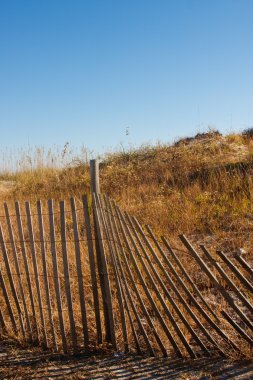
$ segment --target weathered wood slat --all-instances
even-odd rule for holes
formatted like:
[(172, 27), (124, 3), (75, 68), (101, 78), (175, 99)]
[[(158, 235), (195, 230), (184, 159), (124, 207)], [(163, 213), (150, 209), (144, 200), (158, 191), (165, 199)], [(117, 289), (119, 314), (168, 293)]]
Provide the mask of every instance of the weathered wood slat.
[(44, 286), (46, 298), (46, 306), (50, 328), (50, 330), (53, 342), (53, 347), (58, 351), (58, 347), (56, 341), (56, 337), (53, 319), (51, 302), (51, 298), (48, 277), (47, 263), (46, 256), (46, 249), (45, 244), (44, 229), (44, 225), (42, 211), (42, 205), (41, 201), (37, 201), (38, 223), (39, 227), (40, 245), (41, 255), (42, 259), (43, 275)]
[(124, 281), (124, 277), (122, 273), (122, 269), (120, 261), (120, 251), (121, 247), (119, 241), (119, 235), (117, 229), (117, 224), (114, 216), (112, 211), (112, 207), (110, 201), (110, 200), (107, 196), (106, 200), (107, 206), (108, 219), (109, 217), (111, 224), (112, 239), (114, 243), (115, 253), (115, 264), (117, 269), (120, 282), (122, 291), (122, 295), (124, 300), (124, 304), (126, 309), (127, 314), (130, 324), (131, 330), (133, 334), (134, 339), (136, 348), (138, 353), (141, 353), (141, 350), (136, 332), (134, 326), (132, 318), (129, 307), (127, 296), (127, 291), (126, 289), (127, 285)]
[(253, 341), (251, 337), (232, 319), (226, 312), (227, 311), (222, 310), (221, 313), (223, 316), (233, 327), (252, 347), (253, 345)]
[[(98, 203), (100, 207), (101, 213), (101, 218), (103, 226), (106, 236), (112, 264), (114, 272), (117, 295), (120, 313), (121, 323), (124, 342), (124, 348), (125, 352), (129, 352), (128, 342), (126, 322), (125, 316), (125, 312), (123, 303), (123, 299), (122, 290), (120, 282), (118, 270), (115, 257), (116, 251), (114, 236), (112, 232), (112, 226), (110, 216), (108, 212), (107, 204), (105, 200), (103, 204), (100, 196), (98, 196)], [(106, 208), (105, 210), (104, 212), (104, 208)]]
[(110, 304), (110, 295), (108, 292), (108, 285), (106, 277), (107, 275), (103, 268), (106, 263), (104, 260), (105, 257), (104, 252), (104, 244), (102, 238), (98, 215), (97, 206), (95, 202), (94, 195), (100, 193), (99, 174), (99, 165), (98, 160), (94, 159), (90, 161), (90, 186), (92, 198), (93, 216), (94, 230), (95, 246), (99, 279), (103, 305), (103, 309), (105, 329), (106, 334), (105, 339), (108, 343), (114, 341), (114, 347), (116, 343), (114, 331), (114, 325), (112, 311), (109, 310), (110, 307), (107, 300), (109, 300)]
[(25, 297), (24, 290), (21, 277), (19, 263), (18, 259), (16, 246), (14, 236), (12, 224), (7, 203), (4, 203), (4, 207), (7, 225), (9, 238), (11, 246), (12, 254), (13, 259), (17, 276), (19, 288), (19, 290), (21, 297), (25, 316), (26, 328), (26, 329), (28, 333), (29, 340), (32, 341), (32, 333), (30, 321)]
[[(105, 340), (110, 343), (112, 339), (111, 337), (110, 324), (110, 320), (107, 302), (106, 300), (107, 298), (106, 292), (105, 279), (107, 274), (103, 271), (102, 264), (103, 249), (103, 242), (99, 233), (99, 229), (97, 212), (95, 200), (94, 195), (92, 195), (93, 218), (94, 228), (95, 249), (96, 255), (96, 261), (99, 280), (102, 299), (103, 309), (104, 320), (105, 334)], [(101, 339), (103, 340), (103, 334)]]
[(2, 252), (6, 270), (11, 291), (14, 301), (17, 310), (19, 321), (19, 323), (21, 330), (23, 338), (25, 338), (25, 333), (22, 315), (22, 312), (17, 294), (15, 285), (13, 279), (10, 266), (8, 255), (5, 243), (5, 241), (1, 224), (0, 225), (0, 244)]
[(252, 281), (253, 279), (253, 270), (250, 266), (245, 260), (244, 258), (238, 255), (235, 255), (234, 257), (241, 265), (248, 273), (251, 277)]
[[(125, 257), (124, 248), (120, 236), (119, 229), (118, 225), (116, 221), (116, 217), (114, 215), (113, 220), (113, 225), (117, 241), (118, 246), (120, 250), (119, 255), (117, 255), (117, 260), (123, 283), (126, 292), (126, 296), (128, 297), (130, 304), (136, 320), (148, 350), (151, 356), (155, 356), (155, 354), (144, 327), (141, 319), (136, 308), (133, 298), (130, 291), (129, 283), (127, 279), (120, 259)], [(133, 286), (135, 292), (137, 292), (136, 297), (139, 298), (137, 289), (134, 283), (132, 276), (130, 276), (130, 280)], [(111, 214), (115, 213), (115, 204), (110, 203), (110, 210)], [(140, 351), (140, 348), (137, 336), (134, 334), (136, 338), (135, 342), (137, 347), (137, 351)], [(142, 310), (144, 310), (144, 308), (141, 304)], [(119, 222), (118, 217), (117, 220)]]
[[(171, 296), (159, 275), (156, 271), (152, 264), (151, 260), (149, 258), (145, 249), (142, 250), (149, 264), (161, 286), (167, 297), (172, 306), (179, 317), (186, 327), (188, 331), (192, 337), (206, 355), (210, 354), (207, 349), (184, 316), (177, 304)], [(173, 291), (176, 293), (182, 303), (182, 297), (179, 293), (174, 283), (171, 278), (165, 270), (164, 273), (169, 284)], [(183, 341), (184, 344), (187, 343), (186, 348), (191, 357), (196, 357), (196, 355), (185, 338)], [(150, 251), (157, 264), (158, 264), (159, 260), (154, 250), (152, 249)], [(143, 267), (148, 277), (149, 277), (147, 267), (146, 269), (145, 264), (142, 259), (141, 254), (138, 259), (143, 263)], [(166, 305), (162, 299), (161, 295), (159, 295), (159, 291), (157, 291), (157, 296), (160, 301), (166, 310)], [(132, 219), (128, 218), (129, 223), (131, 224), (131, 220)], [(149, 244), (148, 247), (149, 249), (153, 247)], [(139, 242), (140, 246), (141, 244), (140, 240)], [(147, 243), (147, 240), (144, 241)]]
[(93, 245), (93, 241), (91, 227), (90, 218), (88, 210), (88, 202), (87, 197), (85, 194), (82, 198), (84, 215), (85, 222), (85, 226), (87, 238), (88, 251), (89, 259), (90, 271), (92, 287), (94, 306), (96, 323), (97, 335), (97, 340), (98, 344), (102, 344), (102, 331), (100, 315), (98, 288), (96, 272), (95, 258), (94, 254)]
[(66, 239), (66, 230), (65, 207), (65, 202), (61, 200), (60, 205), (60, 215), (61, 233), (61, 237), (62, 255), (63, 261), (64, 277), (66, 297), (67, 299), (68, 313), (70, 325), (71, 336), (73, 347), (74, 352), (76, 352), (77, 348), (77, 342), (76, 329), (73, 311), (72, 296), (71, 291), (69, 270), (68, 255)]
[[(215, 282), (216, 285), (220, 290), (220, 286), (217, 280), (213, 274), (209, 269), (204, 262), (191, 245), (187, 246), (185, 242), (186, 246), (190, 251), (190, 252), (196, 260), (199, 265), (204, 271), (211, 280), (211, 281)], [(231, 341), (231, 339), (221, 330), (217, 324), (213, 322), (211, 318), (200, 308), (198, 308), (198, 309), (208, 322), (213, 328), (230, 346), (234, 348), (234, 350), (239, 351), (239, 350), (235, 343)], [(172, 250), (168, 243), (164, 237), (162, 237), (162, 239), (165, 244), (170, 251), (171, 252)], [(190, 244), (184, 235), (179, 235), (180, 239), (184, 242), (184, 241)], [(191, 248), (194, 251), (191, 251), (190, 246)], [(195, 305), (197, 306), (196, 302)], [(194, 255), (196, 254), (197, 256)]]
[[(123, 250), (123, 257), (126, 269), (127, 269), (128, 275), (131, 279), (132, 284), (135, 292), (144, 314), (157, 342), (157, 343), (161, 350), (164, 356), (167, 356), (167, 351), (157, 331), (151, 318), (140, 294), (136, 286), (134, 278), (129, 265), (128, 260)], [(126, 230), (126, 226), (124, 220), (120, 211), (117, 205), (115, 208), (119, 222), (120, 227), (126, 247), (128, 252), (131, 256), (131, 262), (134, 263), (134, 259), (129, 241), (128, 240)], [(142, 275), (138, 273), (139, 274), (139, 278), (142, 284), (145, 293), (148, 298), (151, 305), (154, 306), (154, 302), (150, 293), (147, 287)], [(155, 308), (157, 309), (155, 304)]]
[(30, 270), (27, 259), (27, 254), (24, 236), (22, 221), (20, 213), (20, 207), (19, 202), (15, 202), (15, 207), (17, 223), (18, 229), (19, 239), (21, 247), (22, 256), (25, 270), (29, 296), (31, 305), (34, 324), (34, 327), (36, 339), (40, 338), (39, 337), (39, 336), (36, 313), (35, 308), (34, 297), (31, 280), (30, 274)]
[[(167, 247), (169, 250), (173, 258), (177, 264), (181, 271), (183, 275), (189, 283), (190, 284), (192, 289), (198, 296), (207, 309), (216, 320), (217, 322), (218, 320), (218, 319), (216, 315), (206, 301), (194, 282), (193, 281), (187, 272), (182, 264), (174, 251), (168, 243), (167, 241), (166, 241), (168, 245)], [(151, 229), (147, 224), (146, 227), (146, 228), (149, 234), (156, 245), (158, 245), (157, 239), (155, 238)], [(135, 218), (134, 218), (135, 220), (137, 219)], [(168, 247), (169, 245), (169, 249)]]
[(46, 330), (42, 301), (41, 296), (41, 292), (38, 273), (37, 256), (34, 240), (33, 224), (32, 219), (30, 207), (30, 203), (26, 201), (25, 205), (26, 209), (27, 221), (29, 237), (31, 252), (32, 258), (33, 268), (35, 279), (35, 283), (38, 301), (39, 307), (40, 320), (41, 324), (41, 328), (43, 339), (43, 343), (45, 347), (48, 347), (47, 335)]
[[(136, 218), (133, 218), (133, 222), (134, 221), (139, 231), (142, 235), (144, 241), (152, 255), (153, 258), (159, 267), (161, 271), (165, 276), (171, 287), (186, 310), (201, 331), (206, 337), (214, 346), (220, 348), (216, 342), (208, 332), (203, 325), (199, 319), (190, 307), (187, 302), (178, 290), (178, 287), (169, 275), (164, 265), (156, 254), (154, 250), (141, 227)], [(162, 248), (155, 237), (149, 226), (146, 226), (151, 238), (155, 244), (156, 247), (160, 253), (162, 258), (169, 268), (171, 272), (186, 292), (188, 296), (192, 299), (193, 297), (192, 295), (186, 287), (172, 264), (168, 259), (164, 252)], [(169, 293), (167, 289), (163, 284), (162, 288), (168, 297), (172, 298)], [(205, 346), (201, 349), (207, 354), (209, 353)], [(185, 323), (185, 318), (183, 317), (182, 321)], [(181, 317), (182, 312), (178, 315)], [(191, 334), (191, 328), (190, 331)]]
[(16, 335), (18, 331), (14, 315), (10, 301), (10, 299), (6, 288), (5, 281), (3, 275), (2, 276), (1, 265), (0, 268), (0, 288), (2, 289), (3, 297), (4, 298), (7, 309), (12, 326), (15, 333)]
[[(193, 303), (197, 310), (208, 323), (216, 332), (217, 334), (233, 347), (237, 350), (237, 348), (234, 344), (218, 325), (218, 324), (214, 322), (202, 307), (191, 293), (187, 287), (182, 280), (180, 276), (179, 275), (178, 280), (178, 281), (184, 290), (187, 295)], [(175, 260), (182, 265), (179, 259), (175, 254), (173, 250), (166, 239), (162, 236), (162, 240), (165, 245), (165, 246), (169, 251)], [(218, 344), (213, 341), (209, 337), (208, 339), (214, 344), (224, 353), (222, 349)], [(149, 226), (147, 226), (148, 231), (150, 234), (152, 238), (153, 234)], [(164, 258), (165, 262), (167, 262), (167, 258), (165, 254)], [(155, 238), (154, 242), (155, 244), (159, 244), (158, 243)], [(216, 321), (218, 321), (218, 319), (216, 316)], [(187, 274), (186, 270), (185, 273)]]
[(212, 272), (208, 267), (189, 242), (184, 235), (179, 236), (181, 240), (198, 263), (202, 269), (207, 275), (212, 282), (215, 287), (219, 290), (224, 298), (228, 303), (240, 317), (247, 325), (250, 329), (253, 329), (253, 327), (251, 323), (244, 313), (240, 310), (238, 306), (234, 303), (234, 301), (227, 291), (224, 288), (218, 281), (214, 274)]
[(216, 252), (219, 256), (226, 264), (229, 268), (241, 282), (247, 289), (249, 291), (253, 294), (253, 287), (249, 281), (246, 278), (227, 256), (221, 251), (217, 250)]
[[(240, 291), (238, 288), (222, 268), (219, 263), (215, 261), (210, 253), (204, 245), (200, 245), (201, 248), (204, 253), (208, 259), (213, 265), (221, 276), (227, 283), (244, 305), (247, 308), (253, 313), (253, 308), (249, 301), (248, 301)], [(252, 325), (252, 329), (253, 331), (253, 327)]]
[(61, 292), (60, 288), (59, 279), (58, 269), (57, 254), (55, 241), (54, 210), (53, 205), (53, 201), (49, 199), (48, 203), (49, 217), (50, 233), (50, 237), (51, 249), (53, 269), (54, 280), (54, 284), (57, 306), (59, 323), (60, 327), (61, 338), (63, 351), (66, 353), (68, 352), (65, 329), (62, 310)]
[(105, 289), (101, 288), (103, 298), (103, 302), (105, 314), (105, 322), (106, 326), (107, 338), (108, 342), (111, 342), (114, 349), (118, 349), (117, 348), (115, 333), (114, 319), (112, 307), (111, 290), (110, 286), (110, 282), (107, 267), (107, 261), (105, 253), (104, 246), (102, 230), (101, 221), (101, 217), (99, 213), (99, 206), (97, 202), (96, 195), (97, 194), (93, 193), (93, 202), (95, 222), (95, 229), (97, 232), (98, 246), (99, 244), (98, 257), (100, 264), (99, 270), (100, 272), (100, 277), (102, 281), (101, 286), (104, 286)]
[(84, 343), (85, 347), (88, 348), (89, 344), (89, 336), (87, 322), (86, 304), (85, 300), (85, 296), (83, 288), (83, 280), (82, 271), (81, 256), (79, 238), (79, 233), (77, 217), (76, 212), (76, 207), (75, 200), (76, 199), (72, 198), (70, 200), (71, 204), (72, 218), (73, 228), (75, 247), (75, 256), (76, 262), (77, 276), (79, 293), (80, 311), (81, 309), (82, 323)]
[(7, 332), (6, 324), (2, 311), (0, 306), (0, 334), (3, 333), (3, 334)]
[[(163, 308), (175, 331), (185, 347), (191, 357), (196, 357), (194, 352), (188, 343), (186, 338), (180, 328), (177, 324), (174, 318), (161, 294), (159, 290), (156, 286), (151, 276), (151, 275), (147, 269), (145, 264), (139, 251), (138, 252), (138, 258), (142, 264), (144, 270), (152, 285), (156, 290), (156, 295), (160, 302)], [(172, 306), (178, 311), (181, 317), (181, 314), (178, 308), (173, 299), (167, 290), (167, 289), (152, 263), (147, 252), (142, 243), (135, 229), (131, 219), (127, 213), (126, 215), (127, 219), (130, 226), (139, 245), (140, 246), (145, 259), (147, 260), (156, 279), (163, 290)], [(181, 357), (183, 356), (175, 340), (171, 334), (166, 325), (165, 329), (165, 333), (170, 341), (174, 349), (177, 356)], [(138, 230), (143, 239), (142, 231), (139, 228)], [(154, 251), (152, 251), (157, 259), (157, 257)]]

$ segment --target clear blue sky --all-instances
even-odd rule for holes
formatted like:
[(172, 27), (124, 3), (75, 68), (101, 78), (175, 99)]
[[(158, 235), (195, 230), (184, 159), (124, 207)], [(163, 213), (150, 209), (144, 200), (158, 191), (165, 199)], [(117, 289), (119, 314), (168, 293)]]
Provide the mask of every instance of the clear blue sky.
[[(224, 132), (242, 129), (253, 126), (253, 0), (248, 0), (0, 0), (0, 146), (21, 146), (27, 143), (48, 146), (55, 144), (63, 144), (67, 141), (76, 146), (83, 144), (100, 152), (131, 142), (136, 145), (146, 142), (171, 141), (180, 136), (192, 135), (210, 125)], [(125, 135), (125, 128), (129, 126), (130, 136)]]

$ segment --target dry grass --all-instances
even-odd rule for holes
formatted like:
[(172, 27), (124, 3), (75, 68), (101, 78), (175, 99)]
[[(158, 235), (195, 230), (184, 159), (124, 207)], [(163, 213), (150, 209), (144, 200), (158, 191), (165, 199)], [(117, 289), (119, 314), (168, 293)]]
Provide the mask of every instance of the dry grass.
[[(235, 135), (221, 136), (211, 132), (192, 140), (188, 139), (180, 141), (173, 145), (144, 146), (138, 149), (109, 154), (102, 158), (100, 174), (102, 192), (107, 194), (116, 199), (123, 209), (135, 215), (143, 222), (151, 224), (157, 233), (173, 236), (183, 232), (189, 235), (216, 235), (223, 241), (229, 233), (230, 249), (235, 249), (242, 246), (243, 240), (252, 230), (252, 203), (253, 143), (251, 138), (243, 135)], [(31, 162), (33, 166), (28, 169), (26, 165), (20, 166), (27, 168), (14, 173), (6, 171), (1, 175), (2, 180), (12, 181), (13, 188), (7, 192), (0, 192), (0, 200), (29, 200), (54, 198), (56, 200), (65, 199), (72, 195), (79, 196), (89, 190), (89, 172), (87, 151), (84, 157), (74, 158), (65, 156), (64, 150), (52, 159), (53, 165), (49, 165), (48, 160), (43, 164), (41, 149), (33, 154), (36, 156), (25, 160)], [(62, 169), (62, 155), (68, 164)], [(245, 248), (249, 248), (252, 242), (248, 241)]]
[[(251, 137), (238, 135), (221, 136), (216, 133), (209, 133), (191, 140), (187, 139), (178, 142), (172, 146), (162, 145), (152, 146), (144, 146), (136, 150), (108, 154), (102, 159), (100, 172), (101, 190), (116, 200), (122, 209), (137, 217), (142, 224), (150, 224), (157, 236), (166, 235), (174, 245), (176, 236), (181, 233), (188, 235), (196, 243), (205, 243), (208, 248), (218, 247), (229, 253), (243, 247), (247, 252), (246, 257), (250, 263), (252, 259), (251, 247), (253, 242), (252, 233), (253, 228), (252, 205), (253, 185), (252, 181), (253, 167), (253, 146)], [(10, 213), (14, 214), (13, 203), (17, 199), (23, 204), (24, 199), (33, 202), (38, 199), (45, 201), (50, 198), (54, 198), (58, 213), (58, 201), (74, 195), (79, 201), (82, 194), (89, 191), (89, 171), (87, 154), (84, 160), (79, 157), (69, 162), (66, 157), (67, 153), (63, 151), (52, 165), (35, 158), (25, 159), (34, 164), (29, 167), (25, 164), (20, 171), (13, 173), (5, 170), (1, 177), (2, 181), (6, 181), (0, 194), (0, 200), (9, 202)], [(226, 305), (225, 301), (220, 301), (219, 296), (193, 262), (189, 263), (189, 258), (182, 253), (181, 259), (200, 289), (211, 302), (218, 314)], [(75, 278), (73, 231), (71, 215), (67, 213), (66, 220), (69, 239), (68, 247), (72, 280), (71, 284), (79, 334), (81, 337), (81, 321), (77, 282)], [(236, 341), (245, 357), (251, 357), (252, 353), (247, 346), (243, 347), (244, 343), (235, 336)], [(64, 288), (62, 259), (59, 259), (60, 288)], [(85, 286), (89, 286), (89, 278), (88, 262), (82, 262), (86, 278)], [(82, 211), (78, 215), (79, 220), (80, 236), (84, 237), (84, 229)], [(90, 334), (95, 336), (94, 317), (89, 320)], [(57, 236), (60, 240), (59, 213), (55, 220)], [(87, 290), (88, 305), (92, 309), (92, 291)], [(48, 219), (45, 215), (45, 235), (49, 236)], [(119, 324), (119, 309), (115, 303), (116, 323)], [(57, 314), (55, 299), (51, 299), (56, 320)], [(52, 264), (50, 256), (47, 263), (52, 274)], [(187, 340), (192, 338), (182, 325)], [(84, 241), (82, 247), (83, 252), (87, 252), (87, 245)], [(7, 191), (3, 191), (8, 182), (12, 184)], [(50, 288), (53, 293), (53, 278), (50, 279)], [(113, 298), (116, 303), (116, 292), (114, 288)], [(65, 167), (63, 167), (61, 159), (64, 155)], [(66, 308), (66, 299), (63, 299), (64, 308)], [(28, 258), (32, 255), (28, 247)], [(117, 333), (121, 334), (120, 329), (116, 326)], [(7, 227), (3, 226), (6, 237)], [(16, 225), (14, 235), (18, 235)], [(25, 236), (29, 235), (25, 226)], [(66, 332), (69, 338), (69, 326)], [(43, 267), (39, 260), (38, 267)], [(20, 255), (21, 246), (17, 248)], [(36, 220), (36, 209), (33, 213)], [(39, 230), (36, 224), (35, 233)], [(56, 323), (56, 328), (59, 333), (59, 327)], [(122, 343), (122, 335), (118, 336)], [(24, 226), (27, 219), (23, 218)], [(21, 214), (26, 214), (24, 208)], [(56, 247), (61, 250), (60, 244)]]
[(152, 225), (157, 234), (165, 234), (172, 237), (181, 233), (201, 237), (207, 236), (211, 239), (217, 236), (216, 242), (228, 250), (234, 250), (243, 246), (247, 250), (252, 246), (252, 242), (249, 238), (253, 226), (252, 219), (252, 203), (253, 187), (252, 178), (253, 170), (252, 141), (239, 135), (223, 136), (208, 136), (204, 139), (191, 141), (186, 143), (183, 141), (175, 146), (170, 147), (166, 146), (146, 147), (123, 154), (113, 154), (108, 157), (101, 171), (102, 190), (116, 198), (122, 207), (138, 217), (142, 221)]

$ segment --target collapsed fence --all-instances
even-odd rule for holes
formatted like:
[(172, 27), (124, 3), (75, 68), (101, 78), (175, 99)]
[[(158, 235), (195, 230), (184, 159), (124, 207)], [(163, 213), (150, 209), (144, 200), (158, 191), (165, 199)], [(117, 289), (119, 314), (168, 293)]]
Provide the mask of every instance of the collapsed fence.
[(165, 237), (157, 239), (149, 226), (143, 227), (137, 219), (122, 211), (113, 200), (99, 194), (97, 163), (91, 162), (92, 195), (55, 204), (50, 199), (46, 206), (39, 200), (36, 205), (15, 203), (14, 210), (4, 203), (4, 213), (0, 218), (0, 336), (16, 338), (21, 341), (39, 344), (49, 349), (66, 353), (75, 353), (83, 350), (88, 352), (98, 348), (110, 347), (114, 350), (127, 352), (135, 350), (139, 353), (147, 352), (151, 355), (161, 353), (165, 356), (190, 357), (194, 358), (200, 355), (208, 356), (214, 353), (227, 355), (233, 352), (242, 355), (253, 346), (252, 304), (253, 298), (253, 269), (241, 256), (229, 257), (220, 251), (211, 254), (203, 244), (198, 251), (184, 235), (180, 235), (181, 248), (172, 246)]

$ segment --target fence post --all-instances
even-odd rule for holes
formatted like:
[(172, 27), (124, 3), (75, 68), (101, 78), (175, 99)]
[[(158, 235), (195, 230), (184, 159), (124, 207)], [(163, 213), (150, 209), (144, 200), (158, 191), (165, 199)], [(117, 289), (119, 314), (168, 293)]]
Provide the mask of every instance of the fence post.
[(99, 175), (99, 164), (98, 160), (94, 159), (92, 160), (90, 160), (90, 181), (91, 193), (93, 193), (100, 194), (100, 190)]
[(111, 294), (110, 290), (106, 259), (104, 246), (103, 242), (101, 224), (99, 213), (99, 204), (96, 200), (96, 195), (100, 194), (99, 173), (99, 165), (98, 160), (90, 160), (90, 183), (92, 198), (93, 217), (94, 223), (94, 232), (96, 253), (97, 261), (98, 271), (100, 282), (104, 316), (105, 325), (106, 341), (113, 344), (114, 348), (116, 348), (115, 339), (114, 333), (111, 327), (114, 326), (112, 305), (111, 302)]

